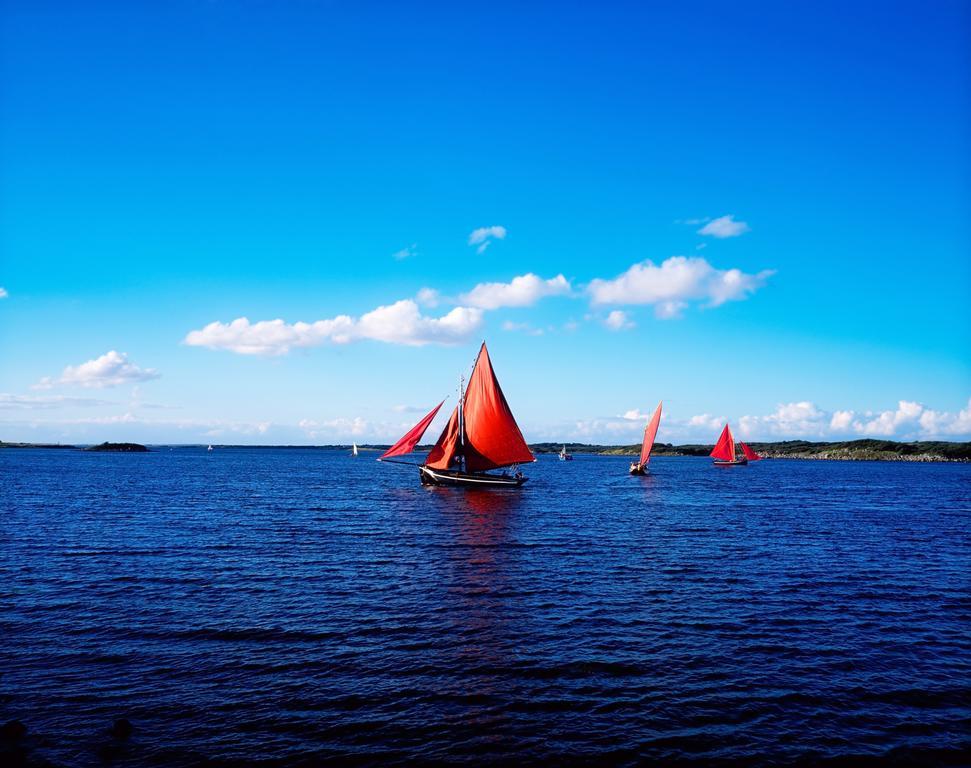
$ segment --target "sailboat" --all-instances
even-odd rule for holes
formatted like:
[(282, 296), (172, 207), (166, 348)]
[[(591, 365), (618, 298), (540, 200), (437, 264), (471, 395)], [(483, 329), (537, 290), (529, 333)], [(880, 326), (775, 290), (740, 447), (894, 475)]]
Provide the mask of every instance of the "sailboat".
[(638, 463), (631, 463), (629, 471), (630, 475), (643, 475), (647, 474), (650, 457), (653, 446), (659, 425), (662, 409), (662, 403), (659, 403), (651, 419), (645, 428), (641, 451)]
[(565, 444), (564, 444), (561, 451), (558, 456), (560, 461), (571, 461), (574, 457), (568, 453)]
[[(757, 461), (763, 458), (743, 442), (736, 443), (728, 425), (726, 424), (717, 443), (710, 454), (716, 466), (734, 466), (745, 465), (752, 461)], [(738, 457), (736, 445), (741, 449), (742, 455)]]
[(358, 457), (359, 453), (358, 448), (356, 445), (356, 443), (352, 443), (352, 454), (351, 452), (352, 457)]
[[(493, 474), (489, 470), (499, 470), (535, 460), (527, 445), (511, 412), (494, 373), (486, 345), (482, 343), (467, 388), (460, 382), (459, 401), (443, 431), (423, 463), (418, 465), (421, 483), (425, 485), (443, 485), (482, 488), (519, 487), (528, 480), (521, 472)], [(443, 405), (443, 400), (377, 460), (401, 463), (412, 463), (394, 459), (412, 452)]]
[(212, 445), (210, 443), (207, 448), (207, 452), (211, 452), (214, 450)]

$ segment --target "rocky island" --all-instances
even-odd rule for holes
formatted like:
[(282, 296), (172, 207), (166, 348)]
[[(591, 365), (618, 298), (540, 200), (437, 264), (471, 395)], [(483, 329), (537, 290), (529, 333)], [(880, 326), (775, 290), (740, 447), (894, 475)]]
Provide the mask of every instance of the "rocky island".
[(144, 445), (132, 443), (113, 443), (105, 442), (101, 444), (85, 448), (86, 451), (101, 452), (149, 452), (149, 449)]

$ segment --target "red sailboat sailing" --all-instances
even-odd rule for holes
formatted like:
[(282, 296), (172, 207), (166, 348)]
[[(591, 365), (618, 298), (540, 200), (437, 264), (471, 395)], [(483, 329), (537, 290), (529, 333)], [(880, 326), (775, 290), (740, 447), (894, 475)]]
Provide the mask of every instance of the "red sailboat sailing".
[[(710, 455), (714, 460), (714, 464), (720, 466), (732, 466), (745, 465), (750, 461), (757, 461), (763, 458), (744, 443), (740, 442), (736, 443), (728, 425), (726, 424), (719, 438)], [(740, 447), (743, 455), (738, 457), (736, 446)]]
[[(488, 471), (535, 461), (508, 406), (492, 367), (487, 348), (483, 342), (467, 387), (460, 389), (460, 401), (424, 463), (418, 466), (422, 484), (478, 487), (519, 487), (527, 480), (521, 472), (492, 474)], [(411, 452), (418, 443), (440, 408), (440, 404), (377, 460), (389, 460)]]
[(651, 453), (658, 429), (662, 410), (662, 403), (659, 403), (650, 421), (645, 429), (639, 461), (636, 463), (631, 463), (629, 471), (631, 475), (646, 475)]

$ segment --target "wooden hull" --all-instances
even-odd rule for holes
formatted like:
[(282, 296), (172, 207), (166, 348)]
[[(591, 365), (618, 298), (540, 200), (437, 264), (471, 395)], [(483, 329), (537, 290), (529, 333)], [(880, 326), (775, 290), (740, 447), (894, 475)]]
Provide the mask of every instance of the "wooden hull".
[(631, 464), (629, 471), (629, 474), (637, 476), (642, 476), (648, 474), (648, 470), (646, 465), (636, 464)]
[(483, 473), (465, 473), (453, 470), (442, 470), (432, 469), (424, 465), (419, 465), (420, 480), (423, 485), (452, 486), (475, 488), (516, 488), (522, 486), (528, 478), (522, 476), (494, 475)]
[(730, 461), (715, 459), (713, 462), (715, 466), (739, 466), (748, 464), (748, 460), (744, 457)]

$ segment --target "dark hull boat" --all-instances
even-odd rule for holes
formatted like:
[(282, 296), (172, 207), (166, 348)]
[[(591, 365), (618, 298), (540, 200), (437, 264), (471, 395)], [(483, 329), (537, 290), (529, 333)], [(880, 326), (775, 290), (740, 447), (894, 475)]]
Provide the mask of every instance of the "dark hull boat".
[(662, 407), (662, 403), (659, 403), (650, 421), (645, 429), (639, 461), (630, 465), (629, 474), (636, 476), (642, 476), (648, 474), (648, 469), (651, 453), (658, 429), (661, 416)]
[[(424, 463), (418, 465), (421, 484), (478, 488), (513, 488), (522, 486), (527, 480), (521, 472), (496, 474), (490, 472), (535, 461), (516, 423), (493, 370), (486, 346), (483, 342), (467, 387), (460, 386), (459, 403)], [(407, 463), (393, 458), (411, 453), (441, 408), (441, 403), (377, 460)]]
[[(744, 443), (740, 442), (736, 444), (728, 424), (726, 424), (717, 443), (710, 454), (714, 465), (723, 467), (747, 465), (751, 461), (757, 461), (763, 458)], [(737, 446), (743, 451), (741, 456), (737, 455)]]
[(507, 474), (496, 475), (485, 473), (465, 473), (455, 470), (434, 470), (425, 465), (420, 465), (419, 470), (420, 479), (423, 485), (452, 486), (459, 486), (479, 488), (518, 488), (528, 480), (521, 473), (511, 476)]
[(744, 458), (738, 458), (732, 461), (720, 460), (717, 459), (712, 462), (716, 466), (739, 466), (748, 464), (748, 460)]

